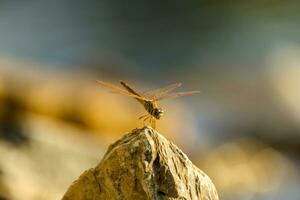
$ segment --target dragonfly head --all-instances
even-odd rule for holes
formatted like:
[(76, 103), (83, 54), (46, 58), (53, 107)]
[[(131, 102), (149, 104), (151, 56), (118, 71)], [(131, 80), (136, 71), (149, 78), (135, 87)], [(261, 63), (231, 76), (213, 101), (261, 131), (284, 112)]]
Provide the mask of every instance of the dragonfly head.
[(163, 115), (164, 111), (160, 108), (155, 108), (154, 111), (154, 116), (156, 119), (160, 119)]

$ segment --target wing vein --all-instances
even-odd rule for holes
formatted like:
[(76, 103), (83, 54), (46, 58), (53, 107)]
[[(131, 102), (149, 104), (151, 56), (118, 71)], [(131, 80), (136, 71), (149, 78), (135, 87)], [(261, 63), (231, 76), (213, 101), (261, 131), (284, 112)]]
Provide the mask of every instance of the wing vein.
[(102, 81), (97, 81), (98, 83), (107, 88), (113, 93), (119, 94), (132, 97), (140, 100), (147, 100), (144, 97), (133, 94), (119, 87), (109, 83)]

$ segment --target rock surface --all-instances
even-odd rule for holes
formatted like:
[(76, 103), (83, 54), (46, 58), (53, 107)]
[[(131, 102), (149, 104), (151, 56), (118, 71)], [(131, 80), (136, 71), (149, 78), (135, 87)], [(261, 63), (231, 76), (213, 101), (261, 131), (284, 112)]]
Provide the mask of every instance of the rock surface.
[(196, 167), (192, 163), (182, 151), (176, 146), (150, 127), (134, 130), (110, 146), (101, 162), (95, 168), (87, 170), (72, 184), (64, 195), (63, 200), (158, 200), (218, 200), (218, 196), (215, 188), (209, 177)]

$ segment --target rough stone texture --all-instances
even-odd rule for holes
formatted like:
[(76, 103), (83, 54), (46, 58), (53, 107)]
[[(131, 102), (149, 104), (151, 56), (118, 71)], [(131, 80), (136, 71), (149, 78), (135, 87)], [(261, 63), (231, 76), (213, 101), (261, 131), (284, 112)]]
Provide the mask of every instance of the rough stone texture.
[(159, 200), (218, 200), (218, 196), (215, 188), (209, 177), (196, 167), (192, 163), (182, 151), (176, 146), (150, 127), (134, 130), (110, 146), (107, 152), (102, 160), (96, 168), (87, 170), (73, 183), (65, 194), (62, 200)]

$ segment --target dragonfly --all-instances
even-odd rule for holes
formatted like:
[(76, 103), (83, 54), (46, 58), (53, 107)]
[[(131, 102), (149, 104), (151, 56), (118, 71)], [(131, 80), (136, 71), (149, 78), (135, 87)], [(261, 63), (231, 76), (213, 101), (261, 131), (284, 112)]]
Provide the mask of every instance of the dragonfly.
[(150, 124), (153, 128), (156, 128), (156, 120), (159, 120), (164, 114), (164, 110), (158, 106), (157, 102), (160, 101), (179, 97), (184, 96), (192, 95), (200, 93), (200, 91), (173, 92), (172, 91), (182, 86), (182, 83), (177, 83), (171, 84), (161, 88), (145, 92), (139, 92), (131, 87), (128, 83), (124, 81), (120, 81), (121, 87), (115, 85), (104, 81), (96, 81), (111, 92), (113, 93), (122, 95), (134, 98), (140, 103), (141, 103), (144, 108), (148, 113), (138, 118), (142, 120), (143, 118), (144, 126), (148, 120)]

